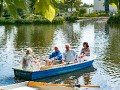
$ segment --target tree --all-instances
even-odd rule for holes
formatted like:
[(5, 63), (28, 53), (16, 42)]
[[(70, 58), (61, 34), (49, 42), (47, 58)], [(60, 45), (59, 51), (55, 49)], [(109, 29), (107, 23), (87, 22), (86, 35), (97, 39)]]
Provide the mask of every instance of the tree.
[(24, 10), (27, 10), (25, 3), (26, 0), (11, 0), (13, 1), (9, 0), (0, 0), (0, 16), (2, 16), (3, 8), (6, 6), (7, 7), (9, 12), (12, 16), (16, 18), (17, 16), (17, 8), (20, 8)]
[(84, 7), (89, 7), (89, 5), (85, 3), (81, 6)]
[[(35, 14), (39, 13), (40, 14), (44, 16), (44, 17), (50, 21), (52, 21), (54, 18), (56, 13), (56, 9), (54, 5), (54, 3), (58, 3), (60, 1), (58, 0), (35, 0), (34, 5), (30, 6), (33, 7), (33, 10)], [(0, 16), (2, 16), (3, 9), (5, 5), (6, 5), (10, 14), (11, 15), (15, 18), (17, 18), (17, 8), (23, 9), (24, 10), (28, 10), (28, 7), (26, 7), (27, 5), (28, 0), (0, 0)], [(64, 2), (64, 0), (61, 0), (61, 2)]]
[(120, 0), (109, 0), (107, 1), (111, 4), (115, 4), (117, 7), (119, 11), (120, 9)]
[(65, 4), (67, 9), (70, 8), (71, 8), (71, 12), (73, 8), (77, 8), (76, 9), (78, 12), (80, 10), (80, 6), (82, 3), (82, 1), (80, 0), (65, 0)]
[(81, 8), (79, 12), (79, 16), (82, 16), (87, 12), (85, 8)]

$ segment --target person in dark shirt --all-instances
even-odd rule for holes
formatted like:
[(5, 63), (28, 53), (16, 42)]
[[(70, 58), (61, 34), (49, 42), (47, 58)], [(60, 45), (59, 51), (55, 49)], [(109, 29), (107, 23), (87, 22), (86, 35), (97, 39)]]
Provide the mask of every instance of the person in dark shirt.
[(87, 42), (84, 42), (83, 45), (83, 47), (80, 53), (79, 58), (82, 63), (84, 60), (89, 60), (90, 56), (90, 51), (89, 46)]

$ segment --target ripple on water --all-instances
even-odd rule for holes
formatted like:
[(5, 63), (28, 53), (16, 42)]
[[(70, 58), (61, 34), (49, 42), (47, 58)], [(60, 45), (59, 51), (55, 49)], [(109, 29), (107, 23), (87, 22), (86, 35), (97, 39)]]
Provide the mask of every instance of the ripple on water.
[[(119, 34), (120, 32), (119, 28), (112, 28), (108, 26), (103, 22), (99, 21), (101, 22), (90, 22), (70, 23), (66, 23), (63, 25), (33, 25), (27, 25), (15, 26), (7, 25), (0, 27), (0, 57), (0, 86), (2, 85), (6, 85), (14, 83), (24, 81), (22, 80), (16, 79), (14, 78), (14, 74), (12, 68), (14, 66), (19, 65), (23, 55), (25, 54), (25, 48), (30, 47), (33, 49), (35, 56), (44, 59), (49, 56), (49, 54), (55, 49), (53, 48), (55, 44), (59, 44), (60, 47), (59, 47), (62, 52), (64, 52), (65, 48), (64, 48), (65, 43), (69, 43), (71, 44), (71, 48), (75, 50), (78, 53), (80, 53), (82, 47), (82, 43), (86, 41), (88, 42), (90, 47), (91, 53), (92, 55), (96, 54), (97, 58), (94, 63), (92, 69), (91, 67), (83, 70), (79, 70), (74, 72), (69, 73), (48, 78), (37, 80), (40, 81), (51, 83), (67, 83), (72, 80), (74, 83), (77, 82), (81, 84), (86, 84), (99, 85), (101, 86), (101, 90), (117, 90), (120, 86), (119, 87), (120, 81), (120, 53), (119, 55), (120, 49), (119, 49), (120, 44), (119, 40), (120, 36)], [(11, 28), (14, 27), (16, 28)]]

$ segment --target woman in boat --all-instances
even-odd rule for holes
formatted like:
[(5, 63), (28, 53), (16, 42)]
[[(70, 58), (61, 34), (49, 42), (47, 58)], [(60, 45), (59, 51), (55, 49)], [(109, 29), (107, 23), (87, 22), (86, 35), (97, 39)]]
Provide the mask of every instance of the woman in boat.
[(37, 63), (35, 64), (38, 65), (37, 62), (40, 60), (36, 60), (34, 59), (32, 53), (33, 55), (33, 52), (31, 48), (27, 48), (26, 50), (26, 54), (23, 58), (22, 63), (22, 69), (25, 70), (29, 70), (27, 71), (32, 70), (34, 70), (32, 69), (36, 66), (33, 67), (32, 62), (33, 62)]
[(68, 44), (65, 44), (65, 49), (66, 49), (64, 53), (63, 54), (63, 60), (66, 62), (75, 62), (77, 59), (77, 53), (73, 50), (70, 49), (70, 44), (66, 43)]
[(44, 60), (46, 61), (46, 65), (50, 65), (61, 64), (62, 62), (62, 54), (59, 49), (57, 44), (56, 46), (55, 44), (54, 48), (54, 52), (49, 55), (49, 60)]
[(90, 56), (90, 51), (89, 46), (87, 42), (84, 42), (83, 45), (83, 47), (81, 51), (79, 57), (79, 59), (82, 63), (84, 60), (88, 60)]

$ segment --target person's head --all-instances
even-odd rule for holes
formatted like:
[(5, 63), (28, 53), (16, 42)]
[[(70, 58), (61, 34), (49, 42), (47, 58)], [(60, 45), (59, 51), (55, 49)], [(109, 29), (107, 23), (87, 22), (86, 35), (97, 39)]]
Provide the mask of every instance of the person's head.
[(88, 48), (89, 46), (87, 42), (84, 42), (83, 45), (84, 48)]
[(26, 48), (26, 54), (32, 54), (33, 52), (31, 48)]
[(70, 49), (70, 44), (66, 43), (68, 44), (65, 44), (66, 51), (69, 51)]
[(55, 45), (54, 48), (55, 52), (58, 52), (59, 48), (58, 50), (58, 45)]

